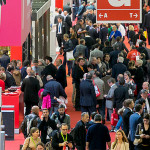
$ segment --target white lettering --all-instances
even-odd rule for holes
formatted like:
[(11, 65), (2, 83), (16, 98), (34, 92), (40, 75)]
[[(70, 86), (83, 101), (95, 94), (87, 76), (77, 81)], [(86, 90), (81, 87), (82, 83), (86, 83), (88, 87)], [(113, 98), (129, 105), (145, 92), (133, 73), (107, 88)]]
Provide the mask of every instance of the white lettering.
[(108, 0), (108, 1), (110, 4), (111, 5), (115, 7), (120, 7), (124, 5), (125, 6), (131, 6), (131, 0)]
[(132, 18), (133, 13), (130, 13), (130, 18)]
[(106, 12), (104, 15), (104, 18), (107, 18), (108, 17)]

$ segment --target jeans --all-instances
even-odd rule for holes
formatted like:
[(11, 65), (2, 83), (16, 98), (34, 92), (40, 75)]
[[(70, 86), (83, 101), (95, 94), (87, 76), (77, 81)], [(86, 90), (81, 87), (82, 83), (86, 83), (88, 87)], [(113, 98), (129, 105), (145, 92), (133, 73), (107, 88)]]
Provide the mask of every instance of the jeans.
[(50, 118), (52, 114), (52, 112), (57, 112), (59, 104), (55, 103), (57, 104), (53, 103), (55, 104), (51, 104), (50, 112), (49, 113)]
[(115, 130), (119, 130), (121, 126), (122, 130), (123, 128), (123, 122), (122, 117), (123, 116), (119, 115), (119, 119), (117, 125), (116, 124)]
[(105, 104), (106, 100), (102, 99), (101, 100), (97, 100), (97, 104), (99, 104), (98, 112), (102, 115), (102, 120), (106, 119), (105, 118)]
[(66, 53), (64, 56), (64, 59), (63, 64), (66, 69), (66, 64), (67, 62), (68, 70), (68, 74), (70, 77), (72, 66), (72, 61), (67, 61), (66, 57)]

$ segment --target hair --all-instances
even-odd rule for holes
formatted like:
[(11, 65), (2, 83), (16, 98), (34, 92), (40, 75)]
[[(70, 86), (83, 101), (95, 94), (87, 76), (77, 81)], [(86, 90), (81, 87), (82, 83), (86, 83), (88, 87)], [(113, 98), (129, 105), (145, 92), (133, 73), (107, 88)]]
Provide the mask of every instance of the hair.
[(97, 113), (98, 112), (93, 112), (91, 113), (91, 117), (94, 121), (94, 118)]
[(33, 76), (31, 77), (35, 76), (35, 73), (32, 69), (29, 74), (29, 76)]
[(117, 36), (116, 39), (117, 42), (119, 42), (121, 38), (119, 37), (121, 36)]
[(62, 129), (62, 126), (67, 126), (67, 127), (69, 126), (65, 123), (62, 123), (61, 126)]
[(82, 39), (80, 40), (80, 44), (82, 44), (86, 41), (83, 39)]
[[(123, 137), (122, 136), (122, 141), (125, 142), (129, 143), (128, 142), (127, 138), (123, 130), (119, 129), (118, 131), (117, 129), (116, 135), (119, 131), (121, 133)], [(112, 149), (114, 149), (118, 141), (116, 137), (115, 140), (115, 142), (113, 144)]]
[(9, 64), (7, 68), (8, 71), (10, 72), (14, 70), (15, 69), (13, 65)]
[(143, 61), (140, 59), (135, 61), (137, 62), (135, 63), (138, 63), (141, 67), (143, 65)]
[(34, 58), (33, 63), (38, 63), (38, 61), (39, 60), (35, 59)]
[(142, 40), (139, 44), (139, 45), (141, 48), (144, 43)]
[(63, 108), (65, 109), (65, 105), (64, 104), (60, 104), (58, 107), (58, 109)]
[(88, 64), (90, 65), (87, 65), (87, 68), (93, 69), (93, 65), (92, 64)]
[(77, 62), (79, 63), (81, 60), (86, 60), (83, 58), (78, 58)]
[(53, 57), (47, 56), (44, 58), (48, 60), (51, 62), (53, 61), (52, 58)]
[(17, 65), (20, 61), (21, 63), (21, 60), (17, 60)]
[(103, 58), (105, 61), (105, 58), (108, 54), (110, 58), (110, 54), (109, 53), (105, 53)]
[(100, 72), (99, 71), (95, 71), (94, 74), (95, 75), (97, 76), (95, 77), (99, 77), (100, 76)]
[(25, 67), (29, 65), (30, 65), (30, 64), (29, 60), (25, 60), (23, 63), (24, 68)]
[(125, 107), (129, 107), (129, 106), (133, 101), (133, 99), (126, 99), (124, 102)]
[(110, 43), (107, 39), (104, 44), (107, 46), (110, 46)]
[[(62, 13), (62, 9), (59, 9), (58, 13), (61, 14)], [(58, 17), (61, 18), (62, 20), (62, 17)]]
[(67, 38), (69, 38), (69, 35), (67, 34), (62, 35)]
[(134, 31), (134, 26), (133, 25), (129, 25), (129, 31)]
[(42, 111), (42, 112), (46, 110), (49, 111), (47, 108), (43, 108)]
[(3, 54), (8, 54), (8, 50), (3, 50)]
[(135, 107), (135, 111), (138, 112), (142, 109), (142, 105), (141, 104), (137, 104)]
[(55, 11), (58, 11), (58, 8), (56, 6)]
[(81, 4), (84, 4), (85, 2), (86, 1), (82, 1)]
[(15, 67), (17, 66), (17, 61), (15, 60), (11, 60), (11, 64)]
[(131, 60), (133, 61), (129, 61), (128, 65), (129, 69), (135, 66), (135, 61)]
[(129, 71), (125, 71), (124, 74), (127, 74), (129, 77), (129, 79), (133, 78), (131, 77), (131, 73)]
[(150, 120), (150, 115), (149, 114), (145, 114), (143, 118), (144, 119)]
[(4, 67), (0, 67), (0, 71), (4, 71), (5, 73), (5, 68)]
[(100, 114), (96, 114), (94, 117), (94, 121), (101, 121), (102, 120), (102, 116)]
[(111, 78), (106, 81), (109, 83), (115, 83), (115, 79), (113, 78)]
[(124, 62), (124, 58), (122, 57), (118, 57), (118, 60), (117, 58), (118, 62), (123, 63)]
[(86, 114), (90, 115), (89, 114), (88, 112), (84, 112), (81, 114), (81, 118), (83, 118)]
[(120, 78), (119, 83), (119, 85), (124, 85), (125, 83), (125, 82), (124, 78)]
[(1, 73), (0, 75), (0, 79), (4, 81), (6, 80), (6, 74), (5, 73)]
[(146, 57), (147, 56), (143, 53), (141, 53), (140, 55), (144, 60)]
[(32, 134), (36, 132), (38, 130), (40, 130), (36, 127), (32, 127), (30, 130), (30, 136), (32, 136)]
[(92, 79), (92, 75), (89, 73), (86, 74), (86, 79)]
[(143, 34), (143, 29), (141, 27), (139, 30), (139, 34)]
[(142, 99), (139, 99), (136, 105), (138, 104), (142, 105), (147, 102), (144, 100), (146, 99), (140, 98)]
[(36, 149), (39, 145), (42, 146), (44, 149), (45, 147), (44, 143), (40, 142), (36, 145)]

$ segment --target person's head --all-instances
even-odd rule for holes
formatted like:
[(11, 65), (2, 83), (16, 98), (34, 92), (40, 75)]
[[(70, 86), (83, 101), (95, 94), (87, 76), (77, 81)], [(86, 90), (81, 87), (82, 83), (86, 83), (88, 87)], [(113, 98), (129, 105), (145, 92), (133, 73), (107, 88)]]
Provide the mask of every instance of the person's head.
[(111, 78), (107, 80), (107, 82), (110, 87), (114, 84), (115, 84), (115, 79), (113, 78)]
[(96, 57), (92, 57), (91, 60), (91, 64), (96, 65), (97, 64), (97, 60)]
[(36, 146), (36, 150), (44, 150), (45, 147), (43, 143), (41, 142), (39, 142)]
[(25, 60), (23, 63), (24, 68), (25, 67), (29, 67), (30, 65), (30, 64), (29, 60)]
[(143, 53), (141, 53), (139, 58), (142, 60), (146, 58), (146, 55)]
[(80, 18), (79, 23), (81, 26), (84, 24), (84, 20), (82, 19), (81, 20)]
[(75, 30), (72, 26), (70, 29), (70, 34), (74, 34), (75, 32)]
[(54, 78), (50, 75), (49, 75), (46, 77), (47, 81), (52, 80)]
[(90, 64), (88, 65), (87, 66), (88, 72), (92, 70), (93, 70), (93, 66), (94, 65)]
[(109, 62), (110, 60), (110, 56), (107, 52), (104, 56), (104, 61)]
[(28, 75), (29, 75), (32, 69), (31, 67), (27, 67), (26, 71)]
[(96, 112), (92, 112), (91, 115), (91, 119), (94, 120), (95, 115), (99, 113)]
[(39, 107), (37, 106), (33, 106), (31, 110), (31, 112), (39, 116)]
[(142, 107), (143, 110), (145, 106), (145, 104), (146, 102), (144, 98), (140, 98), (137, 102), (138, 105), (139, 103)]
[(87, 17), (85, 20), (86, 25), (90, 25), (87, 23), (89, 23), (89, 19)]
[(62, 14), (62, 9), (60, 7), (58, 10), (59, 15), (60, 14)]
[(47, 65), (51, 63), (52, 63), (52, 57), (47, 56), (45, 57), (46, 63)]
[(0, 74), (3, 73), (5, 73), (5, 68), (4, 67), (0, 67)]
[(149, 90), (149, 83), (147, 82), (143, 82), (142, 87), (143, 89), (148, 90)]
[(142, 41), (139, 43), (139, 47), (145, 47), (145, 43), (146, 42)]
[(33, 70), (31, 70), (28, 75), (31, 77), (35, 77), (36, 74), (35, 73)]
[(8, 50), (3, 50), (3, 54), (8, 55)]
[(131, 79), (131, 73), (129, 71), (125, 71), (124, 74), (124, 79), (127, 80)]
[(14, 69), (15, 69), (13, 65), (9, 64), (11, 65), (8, 65), (7, 68), (8, 72), (9, 72), (13, 73)]
[(100, 46), (101, 42), (101, 40), (102, 39), (98, 38), (96, 40), (97, 45)]
[(115, 24), (114, 26), (113, 24), (112, 29), (115, 33), (117, 29), (116, 25)]
[(57, 67), (61, 65), (62, 65), (62, 60), (61, 59), (57, 59), (56, 61), (56, 65)]
[(67, 40), (68, 42), (69, 36), (68, 34), (64, 34), (63, 37), (63, 38), (66, 42)]
[(11, 60), (11, 62), (10, 62), (14, 67), (15, 69), (17, 65), (17, 61), (15, 60)]
[(85, 62), (84, 58), (79, 58), (78, 61), (79, 66), (83, 66), (85, 63)]
[(83, 112), (81, 115), (81, 120), (85, 123), (87, 123), (89, 120), (89, 116), (88, 112)]
[(45, 107), (42, 111), (42, 113), (43, 117), (48, 118), (49, 114), (49, 110), (46, 108)]
[(104, 44), (105, 47), (109, 47), (110, 45), (110, 43), (107, 39)]
[(4, 81), (6, 80), (6, 74), (2, 72), (1, 74), (0, 72), (0, 79)]
[(129, 25), (129, 31), (134, 31), (134, 26), (133, 25)]
[(125, 107), (128, 107), (132, 109), (134, 108), (134, 103), (133, 99), (127, 99), (124, 101)]
[(143, 29), (142, 28), (138, 30), (140, 31), (137, 33), (142, 34), (143, 34)]
[(81, 3), (84, 7), (86, 5), (85, 1), (82, 1)]
[(143, 118), (144, 125), (149, 125), (150, 121), (150, 115), (149, 114), (145, 114)]
[(120, 79), (124, 78), (123, 74), (119, 74), (117, 77), (117, 81), (121, 80)]
[(116, 133), (116, 140), (119, 141), (128, 142), (127, 138), (123, 130), (119, 129)]
[(68, 125), (66, 123), (62, 123), (61, 126), (60, 131), (61, 129), (61, 133), (64, 135), (67, 135), (68, 129)]
[(94, 122), (97, 123), (101, 123), (102, 117), (100, 114), (96, 114), (94, 118)]
[(56, 6), (55, 8), (55, 12), (58, 12), (58, 8)]
[(140, 59), (138, 60), (136, 60), (136, 66), (139, 67), (143, 65), (143, 61)]
[(35, 59), (33, 61), (33, 66), (37, 67), (38, 65), (38, 61), (39, 60)]
[(60, 104), (58, 108), (58, 111), (60, 115), (64, 115), (65, 111), (65, 105), (61, 104)]
[(101, 57), (97, 57), (97, 64), (100, 64), (102, 62), (102, 58)]
[(62, 21), (62, 17), (58, 17), (58, 23), (61, 23)]
[(88, 73), (86, 75), (86, 79), (87, 79), (91, 80), (92, 78), (92, 74)]
[(122, 57), (118, 57), (117, 62), (119, 63), (123, 63), (124, 62), (124, 58)]
[(17, 60), (17, 66), (19, 69), (22, 65), (22, 62), (19, 60)]
[(144, 89), (143, 88), (140, 92), (142, 98), (145, 99), (148, 97), (148, 90)]
[(67, 16), (68, 12), (66, 11), (64, 11), (64, 16)]
[(93, 75), (93, 78), (98, 77), (100, 77), (100, 72), (99, 71), (95, 71)]
[(122, 23), (117, 23), (118, 28), (121, 24)]
[(131, 69), (135, 67), (135, 61), (131, 60), (133, 61), (129, 61), (128, 65), (129, 69)]
[(93, 24), (91, 20), (89, 20), (88, 23), (89, 26), (93, 26), (91, 25)]
[(135, 109), (135, 111), (141, 114), (142, 114), (143, 111), (142, 106), (141, 104), (136, 104)]
[(82, 39), (80, 40), (80, 44), (85, 45), (85, 41), (86, 40)]
[(38, 62), (38, 66), (45, 66), (45, 63), (43, 59), (39, 59)]
[(117, 36), (116, 39), (117, 42), (119, 42), (121, 38), (120, 36)]
[(119, 85), (124, 85), (125, 83), (125, 82), (124, 78), (120, 78), (119, 83)]
[(39, 129), (36, 127), (32, 127), (30, 130), (30, 136), (35, 137), (33, 138), (38, 138), (39, 136)]

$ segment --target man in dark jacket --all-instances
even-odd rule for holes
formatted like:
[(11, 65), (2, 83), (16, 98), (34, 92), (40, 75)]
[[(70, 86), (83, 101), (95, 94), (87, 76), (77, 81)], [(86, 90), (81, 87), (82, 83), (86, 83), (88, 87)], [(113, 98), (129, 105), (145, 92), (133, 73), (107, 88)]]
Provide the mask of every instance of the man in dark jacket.
[(41, 73), (43, 81), (44, 86), (45, 85), (47, 81), (46, 79), (47, 75), (51, 75), (54, 79), (55, 78), (57, 69), (52, 63), (52, 58), (48, 56), (45, 57), (47, 66), (45, 68)]
[(97, 32), (97, 25), (95, 23), (92, 28), (89, 29), (89, 34), (94, 40), (96, 44), (96, 40), (99, 36)]
[(6, 73), (5, 87), (6, 88), (10, 88), (12, 86), (16, 86), (16, 83), (14, 78), (12, 74), (13, 74), (14, 70), (14, 66), (10, 65), (8, 65)]
[(43, 113), (41, 117), (41, 122), (38, 127), (41, 132), (41, 141), (45, 144), (50, 141), (52, 134), (54, 130), (57, 130), (57, 128), (56, 124), (54, 120), (50, 119), (49, 114), (49, 113), (48, 109), (44, 108), (43, 111)]
[(72, 26), (71, 18), (66, 10), (65, 12), (64, 10), (64, 21), (66, 24), (66, 28), (67, 32), (66, 30), (67, 34), (70, 34), (70, 29)]
[(122, 57), (118, 57), (118, 60), (117, 61), (119, 62), (112, 67), (112, 77), (116, 79), (117, 82), (117, 76), (120, 74), (124, 74), (125, 71), (127, 71), (127, 67), (123, 64), (124, 58)]
[[(39, 107), (37, 106), (33, 106), (31, 110), (31, 114), (30, 114), (26, 116), (25, 116), (24, 120), (21, 125), (21, 129), (23, 134), (24, 134), (24, 138), (27, 138), (29, 136), (30, 130), (32, 127), (38, 127), (38, 125), (41, 121), (39, 115)], [(31, 123), (32, 124), (28, 125), (29, 121)]]
[(10, 62), (10, 57), (8, 55), (8, 50), (4, 50), (3, 53), (2, 57), (0, 58), (0, 62), (1, 66), (5, 68), (5, 70), (6, 70), (8, 62), (9, 64)]
[(132, 99), (129, 99), (125, 100), (125, 105), (126, 107), (124, 111), (122, 116), (123, 120), (123, 129), (127, 137), (128, 137), (129, 131), (129, 119), (132, 114), (133, 114), (134, 102)]
[(107, 54), (105, 53), (111, 54), (109, 53), (113, 51), (113, 47), (109, 45), (111, 44), (110, 43), (107, 39), (104, 44), (104, 48), (102, 50), (104, 55), (105, 54)]
[(57, 72), (56, 73), (56, 81), (60, 83), (65, 90), (65, 87), (67, 87), (66, 72), (66, 69), (65, 68), (62, 64), (62, 60), (61, 59), (57, 59), (59, 60), (56, 60), (56, 65), (58, 68)]
[(29, 78), (25, 78), (23, 81), (21, 88), (21, 91), (24, 92), (24, 101), (26, 105), (26, 111), (25, 115), (31, 114), (30, 113), (31, 111), (31, 107), (35, 105), (37, 106), (39, 101), (38, 92), (40, 89), (39, 81), (35, 78), (35, 74), (34, 71), (31, 71), (29, 74)]
[(63, 6), (63, 11), (67, 11), (70, 16), (72, 12), (70, 5), (70, 3), (66, 3), (68, 4)]
[(91, 114), (91, 113), (96, 111), (96, 96), (94, 87), (91, 78), (92, 80), (92, 76), (89, 72), (86, 76), (86, 78), (84, 81), (83, 79), (80, 85), (80, 99), (81, 111), (84, 112), (88, 112), (90, 116)]
[(29, 68), (30, 62), (27, 60), (26, 59), (23, 63), (23, 67), (21, 69), (21, 78), (22, 82), (23, 80), (27, 75), (27, 71), (26, 70), (28, 66)]
[(105, 44), (103, 43), (107, 40), (108, 32), (108, 28), (106, 28), (106, 24), (102, 24), (102, 27), (99, 33), (99, 38), (100, 38), (103, 45)]
[(81, 115), (81, 120), (79, 121), (78, 122), (75, 127), (75, 136), (73, 137), (75, 137), (74, 141), (76, 145), (77, 150), (85, 150), (86, 142), (86, 133), (85, 124), (88, 122), (89, 118), (89, 114), (87, 112), (83, 112)]
[(54, 20), (54, 24), (57, 24), (58, 22), (58, 18), (62, 18), (62, 21), (64, 21), (64, 16), (62, 16), (62, 9), (60, 7), (58, 10), (58, 14), (59, 15), (55, 16)]
[(58, 104), (57, 100), (54, 99), (54, 97), (59, 98), (59, 96), (63, 96), (66, 100), (67, 96), (62, 86), (59, 82), (55, 81), (51, 75), (48, 75), (47, 77), (47, 81), (48, 81), (45, 85), (44, 87), (43, 96), (47, 96), (45, 95), (50, 94), (51, 102), (51, 106), (50, 115), (51, 117), (52, 111), (56, 112), (58, 110), (59, 102)]

